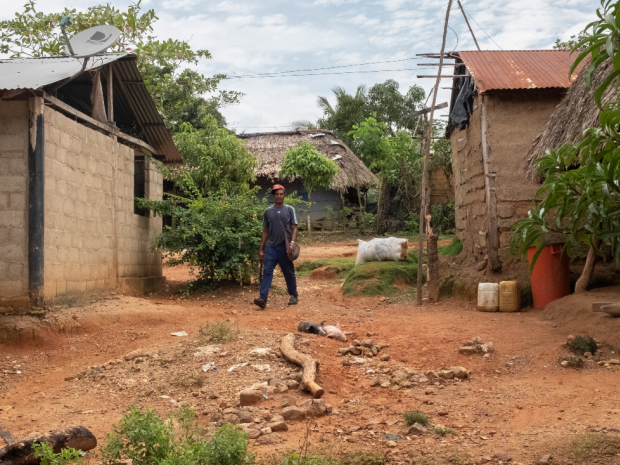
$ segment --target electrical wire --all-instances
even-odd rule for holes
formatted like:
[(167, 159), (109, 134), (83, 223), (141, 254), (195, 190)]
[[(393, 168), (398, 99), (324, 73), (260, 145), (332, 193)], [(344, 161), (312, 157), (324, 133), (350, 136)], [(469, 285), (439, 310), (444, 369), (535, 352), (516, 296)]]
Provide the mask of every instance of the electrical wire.
[(423, 57), (412, 57), (403, 59), (396, 60), (392, 60), (373, 62), (362, 63), (336, 66), (319, 68), (305, 69), (286, 71), (266, 73), (260, 73), (243, 75), (233, 76), (228, 77), (232, 78), (251, 77), (265, 75), (274, 75), (291, 73), (313, 71), (317, 71), (331, 69), (343, 68), (359, 66), (363, 66), (377, 64), (390, 63), (421, 59)]
[(289, 74), (262, 75), (233, 76), (229, 76), (224, 79), (234, 79), (257, 78), (290, 77), (310, 76), (331, 75), (354, 74), (363, 74), (385, 72), (417, 71), (421, 71), (419, 69), (407, 68), (401, 69), (390, 69), (378, 70), (356, 71), (350, 71), (327, 73), (319, 73), (297, 74), (287, 75)]
[(463, 11), (468, 15), (485, 34), (500, 50), (503, 50), (503, 48), (497, 44), (493, 38), (484, 30), (470, 13), (463, 7)]

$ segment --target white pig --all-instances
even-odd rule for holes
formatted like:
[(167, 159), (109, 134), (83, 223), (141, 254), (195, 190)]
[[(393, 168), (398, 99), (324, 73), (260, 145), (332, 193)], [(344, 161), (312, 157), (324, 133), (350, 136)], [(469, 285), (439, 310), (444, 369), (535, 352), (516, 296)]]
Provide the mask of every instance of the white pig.
[(330, 325), (322, 327), (326, 334), (326, 337), (331, 338), (333, 338), (341, 342), (346, 342), (347, 338), (345, 334), (340, 328), (339, 323), (335, 326)]

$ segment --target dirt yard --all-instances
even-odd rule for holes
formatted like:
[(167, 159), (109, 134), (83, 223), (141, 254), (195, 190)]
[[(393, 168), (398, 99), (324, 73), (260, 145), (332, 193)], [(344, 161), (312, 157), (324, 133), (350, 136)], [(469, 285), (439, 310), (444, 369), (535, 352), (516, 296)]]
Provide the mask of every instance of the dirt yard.
[[(529, 309), (513, 314), (477, 312), (473, 302), (450, 300), (418, 308), (412, 303), (395, 303), (385, 298), (343, 299), (339, 281), (310, 281), (308, 277), (298, 279), (300, 304), (289, 308), (282, 276), (277, 274), (266, 311), (259, 311), (250, 303), (257, 294), (257, 286), (227, 286), (211, 292), (200, 292), (183, 299), (175, 289), (190, 277), (189, 268), (164, 268), (169, 282), (161, 292), (145, 298), (109, 295), (79, 306), (54, 308), (43, 321), (33, 315), (29, 331), (22, 331), (20, 339), (0, 345), (0, 426), (17, 437), (78, 424), (89, 428), (101, 443), (130, 405), (154, 408), (162, 416), (184, 404), (196, 410), (202, 425), (235, 419), (240, 391), (272, 378), (295, 379), (296, 367), (279, 357), (279, 341), (303, 320), (326, 321), (354, 333), (346, 343), (306, 334), (299, 346), (321, 362), (317, 381), (325, 390), (324, 398), (332, 413), (309, 421), (287, 421), (288, 429), (269, 439), (250, 440), (250, 449), (261, 456), (298, 449), (309, 432), (310, 448), (334, 447), (341, 451), (368, 450), (385, 455), (387, 463), (420, 464), (510, 463), (620, 464), (620, 398), (617, 393), (620, 358), (609, 340), (599, 339), (599, 353), (581, 369), (562, 368), (557, 361), (568, 352), (564, 345), (569, 334), (575, 334), (574, 316), (564, 323), (556, 308), (551, 314)], [(310, 395), (294, 389), (269, 395), (253, 412), (260, 427), (282, 411), (283, 405), (300, 405)], [(222, 320), (239, 330), (238, 340), (209, 346), (199, 333), (201, 325)], [(372, 339), (374, 344), (388, 344), (379, 353), (356, 366), (357, 357), (340, 356), (338, 351), (356, 340)], [(344, 243), (305, 248), (306, 258), (341, 257), (356, 253), (353, 244)], [(420, 409), (431, 419), (425, 434), (410, 434), (401, 414)], [(495, 351), (488, 356), (459, 354), (459, 347), (476, 337), (493, 344)], [(467, 379), (435, 378), (440, 369), (460, 366), (470, 371)], [(254, 348), (271, 348), (266, 354), (251, 354)], [(201, 368), (213, 361), (216, 371)], [(185, 330), (187, 338), (170, 335)], [(90, 452), (89, 463), (97, 463)], [(599, 365), (599, 360), (613, 363)]]

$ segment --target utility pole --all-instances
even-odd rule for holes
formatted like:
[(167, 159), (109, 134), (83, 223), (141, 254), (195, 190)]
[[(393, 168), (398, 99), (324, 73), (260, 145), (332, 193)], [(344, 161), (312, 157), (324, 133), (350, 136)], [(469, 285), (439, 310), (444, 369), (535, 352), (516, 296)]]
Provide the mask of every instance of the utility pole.
[(418, 307), (422, 305), (422, 271), (423, 241), (424, 225), (426, 213), (425, 209), (426, 201), (426, 191), (428, 164), (430, 153), (430, 149), (434, 114), (437, 98), (437, 92), (441, 78), (448, 25), (450, 10), (454, 0), (449, 0), (445, 18), (439, 66), (436, 82), (433, 93), (433, 97), (426, 136), (426, 140), (423, 145), (424, 153), (424, 161), (421, 191), (421, 202), (419, 226), (419, 252), (418, 269), (416, 294)]
[(471, 27), (465, 12), (463, 8), (460, 0), (457, 0), (458, 5), (462, 12), (463, 16), (472, 36), (478, 51), (481, 51), (473, 31)]

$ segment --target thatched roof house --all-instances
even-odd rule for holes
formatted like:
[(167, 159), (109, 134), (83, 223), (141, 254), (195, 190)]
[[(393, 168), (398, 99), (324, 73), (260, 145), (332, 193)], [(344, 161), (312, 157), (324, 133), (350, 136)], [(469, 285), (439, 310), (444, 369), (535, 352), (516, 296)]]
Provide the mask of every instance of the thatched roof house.
[(330, 188), (341, 193), (346, 191), (350, 188), (367, 188), (377, 182), (377, 178), (351, 150), (340, 140), (336, 138), (330, 131), (322, 130), (299, 130), (295, 131), (263, 133), (241, 134), (237, 137), (246, 140), (247, 149), (259, 158), (261, 163), (255, 174), (260, 178), (266, 178), (272, 181), (279, 180), (279, 171), (286, 151), (291, 148), (299, 146), (302, 141), (306, 141), (312, 144), (325, 156), (335, 161), (341, 171), (334, 178)]
[[(584, 130), (598, 125), (601, 111), (595, 102), (594, 92), (613, 71), (613, 63), (608, 60), (599, 67), (592, 75), (590, 88), (586, 87), (585, 73), (581, 73), (562, 100), (557, 106), (543, 130), (534, 140), (523, 162), (523, 167), (529, 180), (542, 182), (542, 179), (536, 176), (537, 166), (534, 161), (544, 156), (547, 150), (556, 149), (566, 142), (577, 142)], [(611, 101), (617, 98), (617, 89), (616, 85), (609, 85), (602, 97), (603, 107)]]
[(353, 203), (357, 203), (357, 189), (364, 190), (379, 182), (377, 178), (351, 150), (345, 143), (335, 137), (330, 131), (322, 130), (299, 130), (295, 131), (243, 134), (237, 136), (245, 140), (248, 150), (260, 159), (260, 164), (256, 172), (257, 179), (256, 184), (261, 187), (260, 196), (266, 195), (273, 184), (277, 182), (283, 185), (289, 193), (295, 191), (305, 200), (309, 200), (301, 179), (294, 179), (280, 180), (279, 173), (287, 149), (299, 146), (302, 141), (306, 141), (312, 144), (325, 156), (333, 160), (341, 170), (334, 178), (329, 189), (318, 189), (312, 192), (312, 202), (310, 214), (313, 227), (330, 227), (325, 221), (327, 206), (337, 211), (342, 205), (342, 198)]

